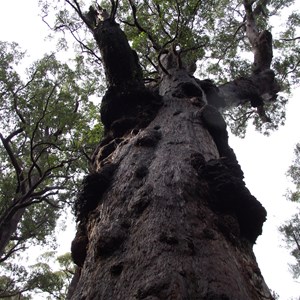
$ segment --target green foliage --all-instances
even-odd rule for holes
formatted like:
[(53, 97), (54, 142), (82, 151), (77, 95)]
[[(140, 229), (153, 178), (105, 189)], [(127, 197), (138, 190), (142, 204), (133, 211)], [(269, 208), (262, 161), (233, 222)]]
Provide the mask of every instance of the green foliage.
[(283, 89), (289, 92), (291, 85), (299, 85), (299, 65), (300, 57), (299, 34), (300, 16), (298, 12), (292, 12), (287, 18), (285, 22), (285, 26), (281, 26), (285, 30), (281, 30), (279, 38), (274, 41), (274, 45), (276, 56), (274, 59), (273, 66), (278, 74), (278, 78)]
[[(57, 51), (68, 51), (68, 57), (73, 57), (76, 63), (76, 68), (81, 72), (81, 76), (86, 84), (94, 89), (93, 91), (95, 95), (102, 96), (105, 90), (105, 80), (104, 71), (100, 56), (100, 53), (96, 43), (87, 26), (83, 26), (82, 21), (78, 15), (74, 10), (70, 10), (70, 6), (64, 1), (55, 1), (39, 0), (39, 4), (44, 21), (51, 20), (50, 26), (52, 30), (49, 34), (48, 38), (56, 42), (57, 47)], [(93, 1), (89, 2), (85, 1), (77, 1), (80, 6), (83, 13), (88, 11), (89, 5), (91, 5)]]
[(27, 266), (26, 268), (17, 264), (5, 263), (2, 267), (2, 271), (0, 274), (0, 298), (15, 299), (34, 299), (34, 296), (38, 294), (42, 294), (46, 300), (58, 299), (62, 300), (66, 298), (68, 287), (76, 269), (72, 261), (70, 252), (55, 258), (55, 252), (47, 252), (40, 256), (38, 261), (36, 264)]
[(204, 31), (202, 21), (196, 12), (203, 10), (205, 5), (200, 1), (136, 1), (137, 16), (137, 20), (143, 31), (134, 26), (134, 20), (132, 15), (130, 6), (128, 4), (122, 5), (118, 11), (118, 16), (120, 20), (124, 20), (126, 24), (124, 28), (126, 34), (134, 49), (138, 52), (142, 66), (144, 67), (145, 77), (153, 77), (153, 72), (157, 72), (158, 60), (158, 51), (169, 45), (170, 42), (183, 52), (185, 63), (192, 63), (198, 59), (202, 59), (205, 53), (204, 49), (209, 40), (208, 36)]
[[(54, 273), (50, 276), (50, 270), (44, 263), (28, 270), (15, 263), (20, 253), (34, 245), (55, 247), (54, 231), (59, 217), (62, 213), (60, 209), (72, 204), (82, 178), (88, 170), (88, 160), (102, 136), (103, 128), (99, 121), (98, 108), (90, 99), (92, 95), (98, 94), (99, 82), (83, 62), (83, 57), (78, 54), (74, 60), (67, 63), (60, 62), (54, 54), (46, 55), (32, 64), (24, 74), (18, 72), (18, 66), (22, 61), (24, 54), (15, 43), (0, 42), (0, 114), (2, 121), (0, 128), (0, 232), (0, 257), (1, 267), (11, 271), (13, 275), (7, 278), (4, 274), (1, 278), (2, 293), (18, 294), (22, 289), (29, 290), (34, 286), (46, 291), (47, 284), (49, 293), (55, 286), (62, 285), (61, 280)], [(31, 279), (35, 282), (33, 286)]]
[[(252, 48), (245, 32), (245, 10), (242, 1), (235, 0), (205, 1), (194, 0), (190, 1), (169, 1), (153, 0), (137, 1), (119, 1), (119, 5), (116, 15), (116, 19), (125, 32), (131, 45), (138, 53), (144, 72), (145, 81), (159, 80), (158, 69), (159, 64), (158, 60), (159, 54), (164, 48), (168, 48), (172, 45), (181, 51), (181, 57), (186, 65), (192, 65), (197, 61), (197, 77), (201, 79), (209, 78), (213, 80), (219, 85), (242, 76), (250, 76), (253, 60)], [(226, 112), (227, 119), (234, 134), (244, 135), (249, 121), (253, 123), (256, 129), (267, 135), (285, 122), (285, 105), (292, 85), (299, 83), (299, 70), (298, 66), (300, 61), (297, 34), (299, 37), (299, 12), (291, 12), (291, 6), (295, 1), (272, 0), (270, 1), (254, 1), (253, 9), (258, 30), (271, 30), (273, 34), (274, 48), (274, 55), (272, 67), (276, 73), (276, 77), (283, 92), (275, 103), (266, 103), (266, 112), (273, 122), (266, 125), (259, 119), (250, 106), (241, 110), (231, 109)], [(56, 32), (69, 33), (75, 43), (75, 51), (82, 54), (85, 58), (85, 63), (89, 65), (89, 69), (95, 70), (94, 66), (99, 64), (101, 59), (95, 42), (85, 25), (81, 26), (82, 22), (77, 14), (67, 2), (74, 4), (75, 0), (65, 1), (55, 1), (51, 4), (41, 0), (44, 5), (44, 14), (55, 11), (56, 21), (53, 27)], [(102, 0), (100, 5), (110, 11), (112, 1)], [(86, 12), (90, 3), (77, 1), (81, 8), (81, 12)], [(273, 30), (272, 24), (277, 24), (283, 20), (280, 28), (281, 32)], [(237, 121), (230, 123), (230, 118)], [(97, 72), (104, 71), (98, 68)], [(65, 45), (67, 39), (63, 38)]]
[[(143, 31), (134, 26), (134, 20), (130, 6), (127, 2), (121, 4), (117, 14), (122, 25), (125, 20), (124, 29), (130, 42), (139, 55), (147, 78), (157, 78), (158, 55), (152, 45), (163, 47), (171, 41), (184, 53), (187, 64), (197, 61), (197, 78), (211, 78), (219, 85), (239, 77), (248, 76), (251, 72), (253, 60), (252, 48), (245, 33), (245, 13), (242, 1), (163, 1), (154, 0), (150, 1), (135, 1), (137, 20)], [(293, 13), (288, 16), (287, 24), (281, 25), (282, 32), (273, 32), (273, 36), (275, 49), (274, 54), (273, 67), (283, 92), (275, 102), (266, 103), (265, 109), (273, 122), (265, 125), (250, 106), (231, 108), (226, 111), (226, 119), (233, 133), (240, 136), (244, 136), (249, 120), (253, 123), (257, 129), (266, 135), (285, 123), (285, 108), (291, 85), (297, 84), (300, 77), (298, 65), (300, 61), (298, 45), (295, 38), (299, 30), (299, 14)], [(255, 1), (253, 8), (255, 12), (256, 22), (259, 31), (267, 29), (272, 30), (272, 21), (286, 14), (287, 10), (295, 1)], [(283, 40), (283, 37), (295, 40)]]
[(292, 181), (292, 182), (295, 186), (295, 191), (289, 191), (288, 196), (289, 200), (296, 202), (299, 202), (300, 198), (300, 144), (297, 144), (294, 151), (295, 152), (295, 156), (294, 160), (287, 173), (287, 175)]
[[(300, 210), (298, 210), (296, 214), (294, 214), (290, 220), (289, 220), (278, 229), (283, 235), (288, 249), (290, 249), (290, 254), (295, 258), (295, 263), (290, 265), (290, 269), (295, 279), (300, 277)], [(290, 200), (294, 202), (300, 202), (300, 144), (297, 144), (295, 150), (295, 157), (292, 164), (289, 168), (287, 175), (292, 181), (295, 186), (295, 190), (289, 190), (286, 196)]]
[(293, 216), (292, 219), (287, 222), (279, 228), (280, 231), (284, 236), (287, 247), (291, 250), (291, 254), (295, 259), (295, 263), (290, 265), (290, 268), (294, 278), (299, 278), (300, 276), (300, 230), (299, 232), (300, 224), (300, 211), (298, 211), (298, 213)]

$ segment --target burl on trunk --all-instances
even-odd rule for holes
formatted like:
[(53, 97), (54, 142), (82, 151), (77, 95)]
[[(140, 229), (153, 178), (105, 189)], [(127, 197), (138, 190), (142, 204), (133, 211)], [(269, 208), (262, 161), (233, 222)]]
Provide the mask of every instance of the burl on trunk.
[[(72, 245), (72, 256), (78, 268), (69, 292), (69, 299), (214, 299), (234, 299), (238, 300), (273, 299), (258, 268), (252, 248), (266, 218), (265, 208), (250, 194), (243, 181), (243, 174), (232, 150), (228, 145), (228, 137), (224, 120), (216, 108), (210, 105), (209, 93), (205, 93), (199, 82), (177, 63), (176, 53), (171, 50), (161, 58), (163, 69), (159, 86), (154, 91), (144, 86), (141, 72), (136, 55), (130, 48), (123, 32), (113, 20), (108, 19), (99, 23), (94, 30), (94, 35), (100, 48), (104, 62), (109, 86), (102, 102), (101, 115), (105, 128), (105, 136), (94, 155), (92, 172), (85, 179), (76, 204), (78, 230)], [(115, 39), (121, 39), (117, 44)]]

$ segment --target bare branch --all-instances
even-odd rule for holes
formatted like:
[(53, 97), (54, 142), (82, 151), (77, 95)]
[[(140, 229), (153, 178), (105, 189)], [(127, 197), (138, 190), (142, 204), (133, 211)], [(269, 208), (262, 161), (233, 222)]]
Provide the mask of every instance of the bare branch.
[(42, 114), (35, 124), (35, 127), (32, 133), (30, 141), (30, 155), (32, 163), (33, 163), (28, 173), (28, 177), (29, 185), (30, 187), (32, 185), (31, 178), (32, 180), (31, 175), (34, 168), (36, 168), (40, 176), (42, 176), (42, 171), (37, 162), (42, 153), (46, 149), (42, 149), (39, 154), (35, 158), (34, 155), (34, 148), (35, 150), (34, 144), (35, 136), (38, 130), (40, 124), (45, 117), (47, 112), (50, 100), (56, 89), (59, 85), (59, 83), (55, 83), (57, 84), (54, 84), (46, 100), (46, 102), (42, 112)]
[(110, 19), (113, 20), (114, 20), (116, 15), (119, 3), (119, 1), (118, 0), (114, 1), (115, 0), (110, 0), (111, 2), (111, 6)]
[(92, 55), (96, 58), (96, 62), (98, 62), (98, 60), (101, 64), (102, 62), (102, 61), (101, 57), (96, 54), (94, 50), (89, 47), (78, 38), (77, 37), (74, 33), (72, 29), (67, 26), (67, 28), (70, 32), (73, 37), (76, 41), (77, 42), (80, 44), (82, 48), (86, 49), (88, 53)]
[[(45, 179), (45, 178), (49, 176), (54, 169), (60, 168), (64, 166), (64, 164), (70, 163), (75, 160), (77, 158), (73, 158), (73, 159), (62, 161), (58, 164), (52, 167), (47, 169), (34, 184), (31, 185), (27, 191), (24, 191), (24, 193), (21, 198), (17, 199), (15, 199), (11, 205), (6, 211), (6, 212), (1, 218), (1, 224), (4, 220), (8, 220), (20, 209), (26, 207), (35, 203), (36, 202), (31, 199), (33, 198), (33, 194), (36, 189)], [(57, 187), (56, 189), (63, 189), (65, 188), (61, 188)], [(53, 194), (48, 193), (48, 197)], [(37, 203), (42, 201), (40, 201), (38, 199)], [(55, 192), (53, 195), (58, 193)], [(52, 188), (49, 189), (52, 190)]]
[(159, 44), (158, 44), (150, 33), (150, 32), (143, 28), (138, 21), (137, 16), (137, 8), (135, 4), (134, 5), (133, 0), (128, 0), (130, 4), (132, 11), (134, 20), (134, 24), (139, 31), (142, 32), (146, 33), (148, 37), (152, 44), (153, 48), (157, 51), (159, 51), (161, 48)]
[(285, 38), (279, 39), (283, 41), (289, 41), (287, 42), (292, 41), (300, 40), (300, 37), (297, 37), (293, 38)]
[(300, 64), (300, 60), (298, 60), (292, 67), (291, 65), (292, 69), (291, 67), (290, 71), (287, 72), (281, 76), (282, 80), (285, 80), (288, 76), (290, 74), (295, 72), (298, 68)]
[[(33, 200), (27, 201), (17, 205), (16, 207), (16, 211), (17, 210), (28, 207), (32, 205), (38, 204), (42, 202), (46, 202), (47, 203), (53, 207), (57, 209), (62, 208), (62, 207), (55, 204), (50, 200), (49, 201), (49, 197), (58, 195), (58, 191), (54, 192), (48, 193), (47, 194), (42, 196), (43, 197), (37, 197)], [(62, 187), (61, 189), (63, 189)]]
[(171, 26), (165, 19), (162, 14), (160, 7), (160, 6), (157, 2), (156, 5), (156, 10), (158, 14), (160, 23), (161, 26), (163, 31), (168, 37), (170, 39), (172, 38), (171, 34), (166, 30), (164, 24), (163, 26), (163, 22), (170, 28)]
[[(246, 122), (251, 116), (252, 115), (256, 112), (253, 110), (250, 111), (245, 113), (241, 116), (237, 118), (234, 118), (231, 114), (225, 113), (223, 114), (233, 120), (235, 122), (237, 122), (241, 120), (246, 118)], [(245, 123), (244, 121), (243, 124), (241, 125), (242, 127)]]
[(16, 93), (18, 93), (26, 88), (32, 83), (36, 76), (38, 72), (38, 69), (36, 69), (29, 80), (22, 86), (21, 87), (17, 89)]
[(25, 130), (22, 128), (20, 128), (14, 131), (6, 137), (6, 141), (9, 142), (10, 142), (12, 138), (19, 134), (23, 132)]
[[(73, 1), (68, 0), (65, 0), (76, 12), (78, 15), (82, 20), (88, 27), (93, 33), (94, 29), (91, 25), (89, 21), (85, 15), (82, 11), (80, 6), (77, 0), (71, 0)], [(75, 3), (73, 5), (72, 1), (73, 2)]]
[(17, 241), (17, 243), (16, 244), (12, 246), (12, 248), (8, 250), (4, 256), (0, 258), (0, 263), (2, 263), (6, 260), (14, 253), (22, 249), (22, 250), (26, 247), (22, 246), (18, 247), (21, 243), (21, 241)]
[[(54, 186), (52, 187), (47, 187), (37, 192), (33, 192), (30, 197), (31, 198), (41, 199), (40, 198), (41, 196), (46, 197), (47, 197), (51, 194), (46, 194), (51, 191), (65, 190), (67, 188), (60, 186)], [(57, 194), (56, 192), (55, 194)]]
[(292, 235), (294, 240), (297, 246), (298, 251), (300, 251), (300, 244), (293, 230)]
[(78, 14), (81, 18), (81, 15), (83, 15), (79, 4), (78, 1), (74, 0), (72, 1), (76, 4), (74, 4), (69, 0), (65, 0)]
[(82, 149), (81, 147), (81, 151), (84, 156), (88, 161), (89, 162), (91, 163), (92, 161), (91, 156), (90, 158), (90, 154), (89, 156), (88, 154), (83, 147)]

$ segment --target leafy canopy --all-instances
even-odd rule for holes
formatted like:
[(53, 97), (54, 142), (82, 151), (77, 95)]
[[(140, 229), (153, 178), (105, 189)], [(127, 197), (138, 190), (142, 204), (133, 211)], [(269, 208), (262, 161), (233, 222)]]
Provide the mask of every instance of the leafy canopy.
[[(202, 1), (198, 0), (186, 1), (166, 1), (156, 0), (138, 1), (130, 0), (126, 1), (101, 1), (100, 6), (110, 12), (112, 4), (118, 6), (115, 12), (115, 18), (125, 32), (131, 45), (138, 53), (146, 82), (158, 81), (159, 77), (158, 71), (160, 55), (165, 48), (173, 44), (180, 50), (187, 64), (193, 64), (197, 61), (197, 69), (196, 76), (201, 79), (210, 78), (220, 85), (240, 77), (249, 76), (253, 62), (252, 47), (246, 34), (245, 27), (245, 10), (243, 1), (236, 0)], [(265, 108), (273, 123), (264, 123), (250, 105), (228, 108), (224, 113), (227, 123), (234, 134), (244, 137), (248, 122), (253, 122), (257, 130), (266, 134), (284, 124), (285, 118), (285, 108), (291, 87), (299, 83), (298, 65), (300, 60), (298, 39), (299, 31), (299, 15), (297, 11), (293, 11), (294, 0), (285, 1), (281, 0), (257, 1), (252, 1), (256, 25), (259, 31), (268, 30), (272, 31), (273, 37), (274, 54), (272, 68), (274, 69), (282, 91), (276, 102), (265, 103)], [(87, 54), (90, 60), (85, 63), (100, 62), (101, 58), (94, 40), (86, 26), (82, 26), (82, 21), (73, 8), (79, 6), (82, 14), (86, 13), (91, 2), (70, 0), (52, 2), (40, 1), (45, 20), (51, 20), (51, 12), (55, 14), (56, 20), (51, 26), (56, 33), (63, 33), (64, 45), (69, 44), (65, 37), (68, 32), (75, 44), (76, 51)], [(281, 22), (280, 27), (272, 26)]]
[[(102, 126), (98, 119), (98, 108), (91, 100), (91, 96), (99, 93), (99, 81), (84, 65), (82, 56), (78, 56), (67, 64), (59, 61), (54, 54), (46, 55), (33, 63), (24, 73), (19, 67), (25, 54), (16, 43), (0, 42), (0, 116), (2, 120), (0, 127), (0, 232), (0, 262), (5, 263), (4, 268), (12, 271), (19, 268), (9, 280), (12, 284), (19, 283), (17, 287), (22, 290), (22, 274), (27, 271), (13, 262), (24, 250), (36, 245), (53, 247), (55, 243), (54, 230), (59, 216), (64, 212), (60, 209), (72, 204), (82, 178), (88, 170), (89, 158), (102, 135)], [(6, 290), (0, 289), (0, 297)], [(21, 278), (16, 278), (18, 273)]]
[(68, 288), (75, 271), (70, 254), (70, 252), (55, 258), (55, 252), (51, 251), (41, 255), (36, 263), (25, 268), (26, 267), (13, 263), (5, 263), (2, 268), (3, 271), (0, 274), (0, 297), (13, 300), (14, 299), (34, 299), (38, 295), (44, 296), (44, 299), (48, 299), (50, 300), (55, 299), (62, 300), (66, 299)]

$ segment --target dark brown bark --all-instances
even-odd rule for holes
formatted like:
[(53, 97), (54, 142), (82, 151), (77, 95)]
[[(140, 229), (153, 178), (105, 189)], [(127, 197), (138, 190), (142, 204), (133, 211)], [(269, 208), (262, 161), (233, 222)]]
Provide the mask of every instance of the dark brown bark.
[[(142, 85), (123, 85), (122, 75), (117, 81), (112, 80), (101, 109), (106, 135), (96, 151), (93, 160), (93, 172), (86, 178), (76, 205), (78, 231), (72, 243), (72, 257), (80, 269), (80, 277), (76, 286), (69, 294), (70, 299), (273, 299), (258, 268), (252, 248), (266, 218), (266, 212), (259, 202), (250, 194), (243, 181), (243, 174), (232, 150), (228, 145), (228, 137), (224, 120), (215, 107), (206, 102), (217, 95), (177, 66), (175, 57), (169, 57), (172, 64), (164, 65), (168, 72), (162, 76), (158, 95), (149, 91)], [(103, 60), (112, 77), (117, 79), (119, 70), (110, 69), (110, 61)], [(132, 51), (125, 47), (126, 55), (131, 55)], [(106, 44), (107, 49), (115, 51)]]
[(104, 62), (106, 79), (107, 79), (109, 86), (116, 86), (126, 88), (126, 89), (132, 86), (137, 87), (141, 86), (143, 82), (142, 71), (140, 66), (138, 63), (138, 58), (136, 53), (130, 47), (124, 33), (116, 22), (109, 18), (98, 24), (94, 31), (94, 35), (100, 50), (102, 58)]
[[(222, 158), (209, 131), (213, 127), (224, 129), (218, 120), (211, 125), (209, 116), (202, 115), (205, 109), (195, 106), (190, 98), (174, 98), (165, 98), (164, 105), (149, 126), (135, 135), (126, 135), (115, 151), (106, 160), (106, 164), (117, 166), (111, 178), (110, 186), (101, 194), (96, 193), (94, 199), (98, 205), (80, 220), (85, 228), (84, 237), (77, 236), (73, 243), (73, 256), (78, 257), (77, 251), (82, 251), (79, 241), (85, 238), (88, 242), (86, 258), (77, 263), (82, 266), (80, 279), (72, 299), (262, 299), (263, 295), (272, 299), (260, 273), (252, 251), (252, 245), (261, 230), (261, 226), (265, 218), (265, 211), (244, 186), (239, 168), (232, 153)], [(93, 187), (85, 186), (86, 192), (94, 193)], [(102, 162), (96, 161), (97, 170)], [(101, 167), (98, 174), (101, 178)]]
[(251, 76), (238, 78), (231, 82), (229, 82), (223, 85), (219, 86), (220, 94), (224, 99), (226, 104), (225, 107), (235, 107), (239, 105), (244, 105), (249, 101), (252, 107), (258, 107), (269, 101), (275, 101), (280, 88), (276, 80), (274, 72), (269, 69), (265, 69), (267, 70), (262, 71), (257, 74), (252, 74)]
[[(72, 244), (72, 253), (76, 262), (81, 268), (81, 276), (71, 299), (272, 299), (257, 265), (252, 249), (253, 244), (260, 233), (265, 217), (265, 211), (256, 199), (247, 190), (242, 179), (242, 173), (233, 153), (227, 143), (227, 135), (224, 121), (215, 108), (205, 104), (200, 97), (185, 95), (181, 87), (188, 83), (181, 69), (177, 75), (167, 76), (164, 83), (165, 94), (163, 98), (163, 105), (147, 127), (126, 132), (119, 140), (115, 140), (116, 146), (103, 155), (106, 144), (99, 148), (95, 158), (95, 166), (96, 173), (91, 175), (98, 184), (85, 185), (83, 193), (77, 208), (79, 219), (79, 231)], [(182, 77), (182, 84), (177, 89), (173, 86)]]
[[(239, 78), (220, 87), (223, 96), (228, 106), (243, 105), (246, 101), (250, 101), (252, 107), (257, 107), (257, 112), (263, 122), (273, 122), (267, 115), (264, 108), (264, 104), (276, 100), (280, 87), (275, 77), (275, 72), (271, 70), (271, 66), (273, 55), (273, 41), (271, 32), (266, 29), (259, 31), (256, 20), (256, 17), (260, 14), (264, 14), (264, 10), (263, 7), (267, 4), (266, 0), (256, 4), (256, 8), (253, 10), (253, 4), (257, 1), (247, 0), (243, 0), (243, 4), (245, 9), (245, 29), (247, 38), (251, 45), (254, 56), (252, 71), (252, 74), (246, 78)], [(238, 93), (238, 97), (235, 97), (236, 92)], [(242, 102), (238, 103), (239, 98)]]

